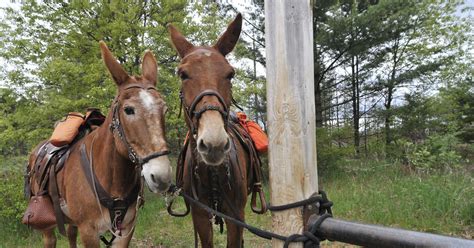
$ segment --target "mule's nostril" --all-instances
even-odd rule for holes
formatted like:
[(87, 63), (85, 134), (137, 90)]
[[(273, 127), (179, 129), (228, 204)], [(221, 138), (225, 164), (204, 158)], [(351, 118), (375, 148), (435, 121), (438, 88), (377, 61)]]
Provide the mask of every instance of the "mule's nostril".
[(159, 183), (158, 186), (159, 191), (164, 192), (162, 191), (167, 191), (170, 185), (170, 183)]
[(152, 174), (151, 173), (151, 178), (154, 183), (157, 183), (157, 180), (156, 180), (154, 175)]
[(205, 144), (203, 139), (201, 139), (200, 141), (199, 139), (198, 146), (198, 151), (202, 152), (206, 152), (208, 149), (207, 145)]
[(230, 140), (228, 137), (227, 142), (224, 147), (224, 151), (229, 151), (230, 150), (231, 142), (230, 144)]

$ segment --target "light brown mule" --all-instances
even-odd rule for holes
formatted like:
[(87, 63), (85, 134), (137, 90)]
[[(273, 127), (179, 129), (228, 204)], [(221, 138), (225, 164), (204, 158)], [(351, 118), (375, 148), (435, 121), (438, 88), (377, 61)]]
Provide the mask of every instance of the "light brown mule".
[[(232, 100), (231, 87), (231, 80), (234, 75), (234, 70), (224, 56), (232, 51), (239, 38), (242, 24), (242, 17), (239, 13), (234, 21), (230, 24), (225, 32), (212, 47), (206, 46), (194, 46), (172, 25), (168, 26), (172, 42), (182, 60), (177, 69), (182, 82), (181, 90), (186, 122), (191, 132), (189, 145), (182, 152), (184, 160), (182, 185), (186, 193), (205, 204), (224, 213), (243, 221), (245, 217), (244, 210), (247, 200), (251, 172), (249, 168), (250, 154), (239, 141), (234, 132), (230, 131), (229, 114), (229, 109)], [(198, 234), (201, 241), (202, 247), (213, 247), (213, 229), (209, 214), (201, 208), (191, 206), (191, 211), (194, 227)], [(227, 221), (227, 247), (241, 247), (243, 243), (243, 229)]]
[[(169, 160), (166, 154), (167, 149), (164, 118), (166, 107), (165, 102), (155, 88), (157, 77), (157, 66), (155, 58), (151, 52), (146, 52), (142, 60), (142, 76), (129, 76), (110, 52), (105, 43), (101, 42), (100, 46), (104, 62), (118, 87), (118, 92), (107, 117), (104, 123), (71, 147), (70, 155), (63, 168), (58, 174), (57, 178), (60, 195), (67, 204), (63, 211), (69, 224), (67, 233), (71, 248), (76, 246), (76, 237), (78, 232), (84, 247), (99, 247), (99, 235), (113, 228), (109, 211), (97, 198), (92, 186), (88, 182), (81, 159), (85, 160), (80, 150), (85, 150), (87, 164), (93, 171), (98, 182), (113, 200), (126, 198), (141, 183), (141, 176), (143, 176), (150, 190), (156, 193), (167, 191), (171, 180), (171, 169)], [(127, 247), (133, 234), (138, 196), (132, 200), (126, 213), (117, 230), (123, 235), (118, 237), (112, 243), (112, 247)], [(43, 230), (44, 247), (55, 247), (56, 241), (53, 228), (48, 230)], [(39, 145), (29, 158), (30, 166), (34, 163)]]

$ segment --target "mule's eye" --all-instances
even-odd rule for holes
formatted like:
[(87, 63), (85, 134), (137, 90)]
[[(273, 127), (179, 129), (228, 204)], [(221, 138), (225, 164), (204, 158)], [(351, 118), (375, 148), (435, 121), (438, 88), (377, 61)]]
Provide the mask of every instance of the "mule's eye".
[(180, 75), (181, 80), (184, 80), (189, 79), (188, 73), (187, 75), (185, 72), (180, 72), (179, 77)]
[(235, 73), (233, 72), (232, 72), (228, 74), (226, 78), (228, 80), (230, 80), (234, 78)]
[(125, 106), (124, 111), (127, 115), (131, 115), (135, 114), (134, 108), (132, 107), (126, 107)]

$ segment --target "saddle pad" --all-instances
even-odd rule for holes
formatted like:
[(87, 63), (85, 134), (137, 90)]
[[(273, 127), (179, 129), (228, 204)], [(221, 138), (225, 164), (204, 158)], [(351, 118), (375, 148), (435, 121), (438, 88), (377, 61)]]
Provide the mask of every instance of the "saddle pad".
[(58, 147), (66, 145), (71, 143), (77, 135), (79, 131), (80, 126), (84, 123), (84, 117), (81, 113), (75, 112), (70, 112), (64, 120), (60, 121), (54, 130), (52, 135), (49, 140), (52, 144)]

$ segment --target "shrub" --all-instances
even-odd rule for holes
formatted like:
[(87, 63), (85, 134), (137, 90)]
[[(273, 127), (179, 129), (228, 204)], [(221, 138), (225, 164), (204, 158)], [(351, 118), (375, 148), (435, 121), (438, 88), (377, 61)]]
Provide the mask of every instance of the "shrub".
[(433, 135), (431, 136), (421, 144), (415, 144), (408, 141), (399, 141), (404, 149), (403, 158), (404, 163), (419, 171), (442, 170), (449, 171), (461, 168), (463, 163), (463, 160), (457, 149), (459, 142), (454, 133), (447, 133), (449, 134), (437, 135)]
[(0, 218), (17, 222), (22, 216), (23, 212), (26, 208), (26, 204), (27, 202), (24, 197), (23, 190), (24, 181), (23, 172), (26, 161), (26, 157), (19, 157), (17, 158), (3, 159), (0, 163), (2, 170), (0, 173), (0, 195), (3, 195), (0, 198)]
[(345, 158), (351, 158), (354, 154), (354, 148), (351, 142), (351, 129), (349, 126), (336, 129), (318, 128), (316, 132), (317, 152), (318, 167), (322, 170), (327, 170), (336, 165)]

